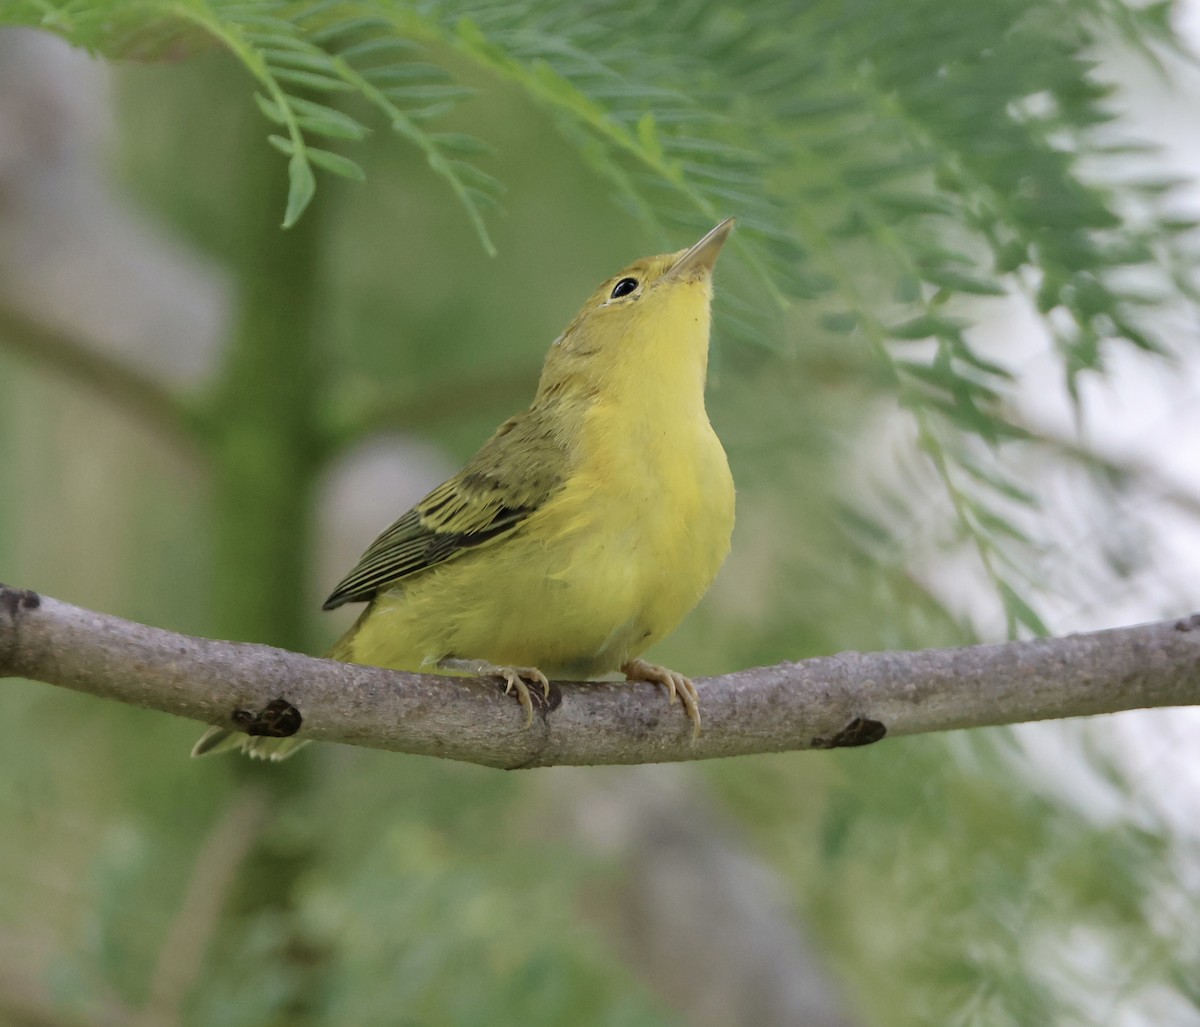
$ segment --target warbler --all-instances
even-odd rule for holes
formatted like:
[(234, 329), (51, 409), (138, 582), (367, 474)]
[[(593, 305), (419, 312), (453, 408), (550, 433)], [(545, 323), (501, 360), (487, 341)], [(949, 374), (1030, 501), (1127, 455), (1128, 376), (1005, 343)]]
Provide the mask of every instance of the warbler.
[[(530, 685), (549, 693), (549, 677), (585, 680), (613, 672), (663, 685), (671, 704), (678, 697), (697, 735), (701, 725), (698, 693), (691, 679), (639, 657), (672, 631), (704, 595), (729, 551), (736, 494), (724, 450), (709, 421), (705, 405), (713, 267), (735, 223), (730, 217), (687, 250), (637, 260), (600, 285), (549, 349), (532, 404), (502, 424), (466, 465), (380, 534), (325, 602), (326, 611), (350, 602), (368, 603), (355, 623), (327, 654), (332, 659), (398, 669), (498, 676), (525, 709), (527, 726), (535, 714)], [(238, 747), (259, 758), (281, 759), (304, 743), (303, 738), (262, 738), (219, 727), (210, 729), (193, 748), (193, 756)]]

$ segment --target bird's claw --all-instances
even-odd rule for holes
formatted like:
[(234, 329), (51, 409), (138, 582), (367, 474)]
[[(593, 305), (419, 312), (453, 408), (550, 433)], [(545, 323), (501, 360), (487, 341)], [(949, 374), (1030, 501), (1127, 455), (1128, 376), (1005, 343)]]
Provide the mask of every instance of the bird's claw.
[(540, 685), (545, 700), (549, 700), (551, 691), (550, 682), (544, 673), (535, 667), (521, 667), (499, 666), (483, 660), (469, 659), (454, 657), (445, 657), (437, 662), (438, 668), (445, 671), (499, 677), (505, 681), (504, 693), (507, 695), (516, 692), (518, 700), (526, 712), (526, 728), (531, 727), (533, 719), (534, 704), (526, 681)]
[(635, 659), (626, 663), (621, 669), (628, 680), (643, 680), (659, 684), (666, 690), (669, 705), (675, 703), (677, 697), (693, 725), (693, 741), (700, 736), (701, 724), (698, 692), (694, 684), (688, 677), (664, 667), (639, 659)]
[(550, 684), (548, 679), (539, 669), (532, 667), (498, 667), (494, 671), (506, 681), (505, 694), (516, 692), (518, 700), (526, 712), (526, 728), (532, 726), (534, 707), (527, 682), (541, 684), (544, 699), (548, 700), (550, 695)]

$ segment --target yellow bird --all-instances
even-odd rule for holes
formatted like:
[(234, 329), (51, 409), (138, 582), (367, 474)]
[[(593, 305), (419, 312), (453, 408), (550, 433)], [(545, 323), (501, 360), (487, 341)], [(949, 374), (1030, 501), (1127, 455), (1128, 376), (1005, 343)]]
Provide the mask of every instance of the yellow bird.
[[(530, 684), (549, 692), (548, 676), (586, 680), (615, 671), (663, 685), (672, 704), (678, 695), (697, 735), (701, 724), (697, 691), (688, 677), (640, 659), (641, 654), (672, 631), (705, 594), (728, 552), (734, 520), (734, 488), (725, 453), (708, 419), (704, 401), (714, 263), (735, 222), (727, 218), (688, 250), (637, 260), (601, 285), (548, 350), (535, 398), (527, 409), (504, 422), (460, 472), (433, 491), (376, 539), (323, 605), (328, 610), (349, 602), (369, 603), (359, 619), (327, 654), (333, 659), (411, 671), (440, 671), (500, 676), (533, 720)], [(282, 759), (305, 740), (252, 737), (228, 728), (211, 728), (196, 745), (192, 755), (238, 748), (261, 758)]]

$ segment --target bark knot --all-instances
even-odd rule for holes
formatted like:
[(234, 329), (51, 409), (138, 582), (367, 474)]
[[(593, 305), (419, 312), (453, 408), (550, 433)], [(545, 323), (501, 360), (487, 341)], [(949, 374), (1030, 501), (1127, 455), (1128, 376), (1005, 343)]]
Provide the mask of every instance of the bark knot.
[(303, 719), (298, 709), (281, 697), (273, 700), (259, 712), (243, 709), (235, 709), (231, 714), (231, 719), (236, 726), (247, 734), (253, 736), (279, 738), (289, 737), (297, 733), (302, 724)]
[(811, 747), (815, 749), (831, 749), (843, 747), (855, 747), (871, 744), (884, 738), (888, 730), (882, 722), (862, 717), (856, 717), (832, 738), (817, 737), (812, 740)]
[(14, 588), (0, 584), (0, 608), (14, 623), (19, 617), (21, 612), (37, 609), (41, 603), (41, 598), (39, 594), (33, 591)]
[(30, 611), (36, 610), (41, 604), (40, 594), (29, 590), (19, 589), (0, 584), (0, 622), (7, 621), (12, 629), (6, 632), (0, 631), (0, 676), (5, 676), (12, 672), (12, 665), (18, 655), (20, 640), (20, 630), (22, 615)]

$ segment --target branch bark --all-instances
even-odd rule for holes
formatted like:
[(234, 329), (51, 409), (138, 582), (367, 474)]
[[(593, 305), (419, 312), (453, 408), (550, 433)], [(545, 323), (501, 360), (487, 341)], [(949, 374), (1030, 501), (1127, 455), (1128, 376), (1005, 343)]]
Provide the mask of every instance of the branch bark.
[(629, 764), (868, 744), (883, 737), (1178, 705), (1200, 705), (1200, 615), (1065, 637), (911, 652), (844, 653), (698, 680), (705, 732), (693, 743), (688, 719), (652, 684), (556, 682), (527, 730), (523, 711), (495, 680), (397, 672), (324, 660), (266, 646), (194, 638), (98, 613), (30, 592), (0, 586), (0, 677), (20, 676), (213, 724), (236, 725), (258, 734), (302, 733), (310, 738), (441, 757), (509, 769), (554, 765)]

